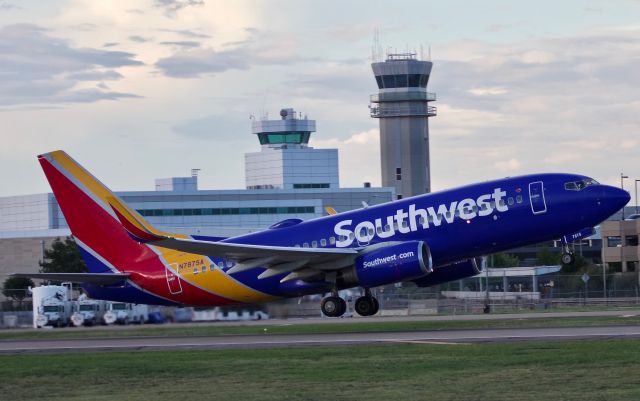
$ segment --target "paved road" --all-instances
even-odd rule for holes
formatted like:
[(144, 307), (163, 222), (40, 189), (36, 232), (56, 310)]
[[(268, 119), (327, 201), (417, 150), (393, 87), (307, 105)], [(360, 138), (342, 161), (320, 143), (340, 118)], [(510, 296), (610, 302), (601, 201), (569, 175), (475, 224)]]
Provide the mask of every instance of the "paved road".
[(147, 337), (137, 338), (131, 337), (84, 339), (34, 340), (22, 340), (0, 341), (0, 354), (36, 353), (119, 351), (188, 350), (236, 348), (259, 348), (301, 346), (323, 346), (365, 344), (405, 343), (442, 344), (459, 344), (497, 342), (547, 340), (607, 339), (640, 338), (640, 326), (602, 326), (597, 327), (542, 328), (529, 329), (484, 329), (381, 333), (306, 334), (292, 335), (254, 335), (195, 337)]

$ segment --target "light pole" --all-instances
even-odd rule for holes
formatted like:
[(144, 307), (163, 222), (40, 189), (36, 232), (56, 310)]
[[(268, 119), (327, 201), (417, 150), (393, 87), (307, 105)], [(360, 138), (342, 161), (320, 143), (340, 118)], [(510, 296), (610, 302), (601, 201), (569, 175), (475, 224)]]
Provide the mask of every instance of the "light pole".
[[(624, 182), (623, 180), (628, 178), (630, 178), (622, 173), (620, 175), (621, 185), (621, 189), (624, 190)], [(625, 208), (623, 205), (622, 212), (622, 219), (620, 220), (624, 221), (625, 217), (624, 212), (625, 214)]]
[[(624, 254), (625, 236), (624, 226), (625, 214), (624, 215), (625, 210), (625, 206), (622, 207), (622, 212), (620, 224), (620, 233), (621, 265), (621, 271), (624, 272), (626, 271), (625, 266)], [(630, 178), (622, 173), (620, 175), (621, 185), (621, 189), (624, 190), (624, 179)]]
[(638, 214), (638, 182), (640, 182), (640, 179), (635, 179), (635, 213)]

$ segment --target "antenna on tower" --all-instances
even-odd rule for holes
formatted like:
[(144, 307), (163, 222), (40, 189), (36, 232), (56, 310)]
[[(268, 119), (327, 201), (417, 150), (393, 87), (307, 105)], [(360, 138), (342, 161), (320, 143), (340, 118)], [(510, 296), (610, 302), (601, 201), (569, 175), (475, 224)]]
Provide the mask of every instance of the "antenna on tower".
[(374, 27), (374, 35), (372, 49), (372, 62), (376, 62), (381, 61), (382, 55), (382, 49), (380, 43), (379, 33), (379, 29), (378, 27)]
[(431, 45), (429, 45), (428, 48), (428, 61), (432, 61), (431, 54)]

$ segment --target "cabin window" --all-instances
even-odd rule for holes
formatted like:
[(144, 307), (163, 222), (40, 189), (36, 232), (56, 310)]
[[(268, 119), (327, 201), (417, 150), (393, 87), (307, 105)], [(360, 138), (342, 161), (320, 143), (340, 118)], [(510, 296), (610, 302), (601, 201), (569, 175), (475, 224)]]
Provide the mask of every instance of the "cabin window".
[(384, 226), (384, 230), (387, 232), (389, 232), (391, 228), (389, 224), (387, 224)]
[(312, 248), (317, 248), (318, 243), (316, 243), (318, 242), (314, 240), (313, 242), (312, 240), (311, 246), (312, 244)]
[(325, 240), (324, 238), (320, 240), (320, 245), (323, 247), (325, 247), (327, 244), (326, 238)]
[(308, 248), (309, 246), (310, 245), (306, 242), (304, 242), (303, 245), (304, 248)]
[(374, 234), (374, 230), (373, 228), (369, 228), (368, 230), (369, 236), (373, 236)]
[(510, 205), (510, 206), (514, 204), (514, 199), (513, 197), (509, 197), (508, 200), (508, 205)]
[(300, 248), (300, 244), (296, 244), (295, 247)]
[(523, 199), (522, 195), (517, 195), (516, 198), (516, 202), (518, 203), (522, 203)]
[(505, 203), (503, 199), (500, 199), (499, 201), (499, 205), (501, 206), (505, 206)]
[(231, 261), (227, 260), (226, 262), (226, 266), (229, 268), (233, 266), (233, 263)]
[(204, 267), (203, 265), (201, 269), (202, 273), (204, 273), (206, 272), (206, 265)]
[(421, 216), (418, 221), (420, 223), (418, 224), (424, 225), (425, 220), (424, 217)]
[(199, 269), (196, 267), (195, 269), (194, 267), (193, 274), (197, 274), (199, 273)]
[(214, 271), (216, 266), (215, 263), (212, 263), (209, 268), (211, 270), (209, 271)]
[(225, 268), (224, 267), (224, 262), (222, 261), (221, 260), (218, 264), (218, 265), (220, 268), (221, 269)]
[(451, 212), (446, 212), (445, 216), (446, 216), (447, 219), (450, 219), (451, 217)]
[(402, 226), (403, 228), (407, 228), (408, 227), (408, 223), (406, 221), (402, 221)]
[(355, 236), (353, 232), (350, 232), (349, 235), (349, 239), (352, 240), (356, 237)]
[(376, 231), (378, 234), (382, 233), (383, 229), (382, 231), (382, 227), (378, 226), (376, 227)]
[(478, 207), (475, 205), (473, 206), (472, 207), (472, 211), (475, 213), (479, 212), (478, 211)]
[(329, 238), (329, 241), (330, 245), (334, 245), (336, 241), (335, 239), (336, 238), (332, 236), (332, 237)]

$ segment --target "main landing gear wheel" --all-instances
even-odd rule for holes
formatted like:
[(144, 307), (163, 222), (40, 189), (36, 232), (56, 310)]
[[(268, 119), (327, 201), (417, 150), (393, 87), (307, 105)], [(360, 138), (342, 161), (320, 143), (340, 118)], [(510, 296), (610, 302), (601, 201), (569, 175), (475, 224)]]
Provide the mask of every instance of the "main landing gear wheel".
[(364, 316), (370, 316), (374, 315), (378, 312), (379, 308), (379, 304), (376, 298), (372, 296), (364, 296), (357, 299), (354, 306), (355, 310), (359, 315)]
[(562, 264), (567, 265), (571, 265), (574, 263), (575, 259), (575, 258), (574, 254), (570, 253), (563, 253), (561, 257), (561, 260)]
[(346, 311), (347, 304), (342, 298), (335, 296), (324, 297), (321, 303), (321, 308), (322, 312), (325, 316), (332, 317), (339, 317), (343, 315)]

